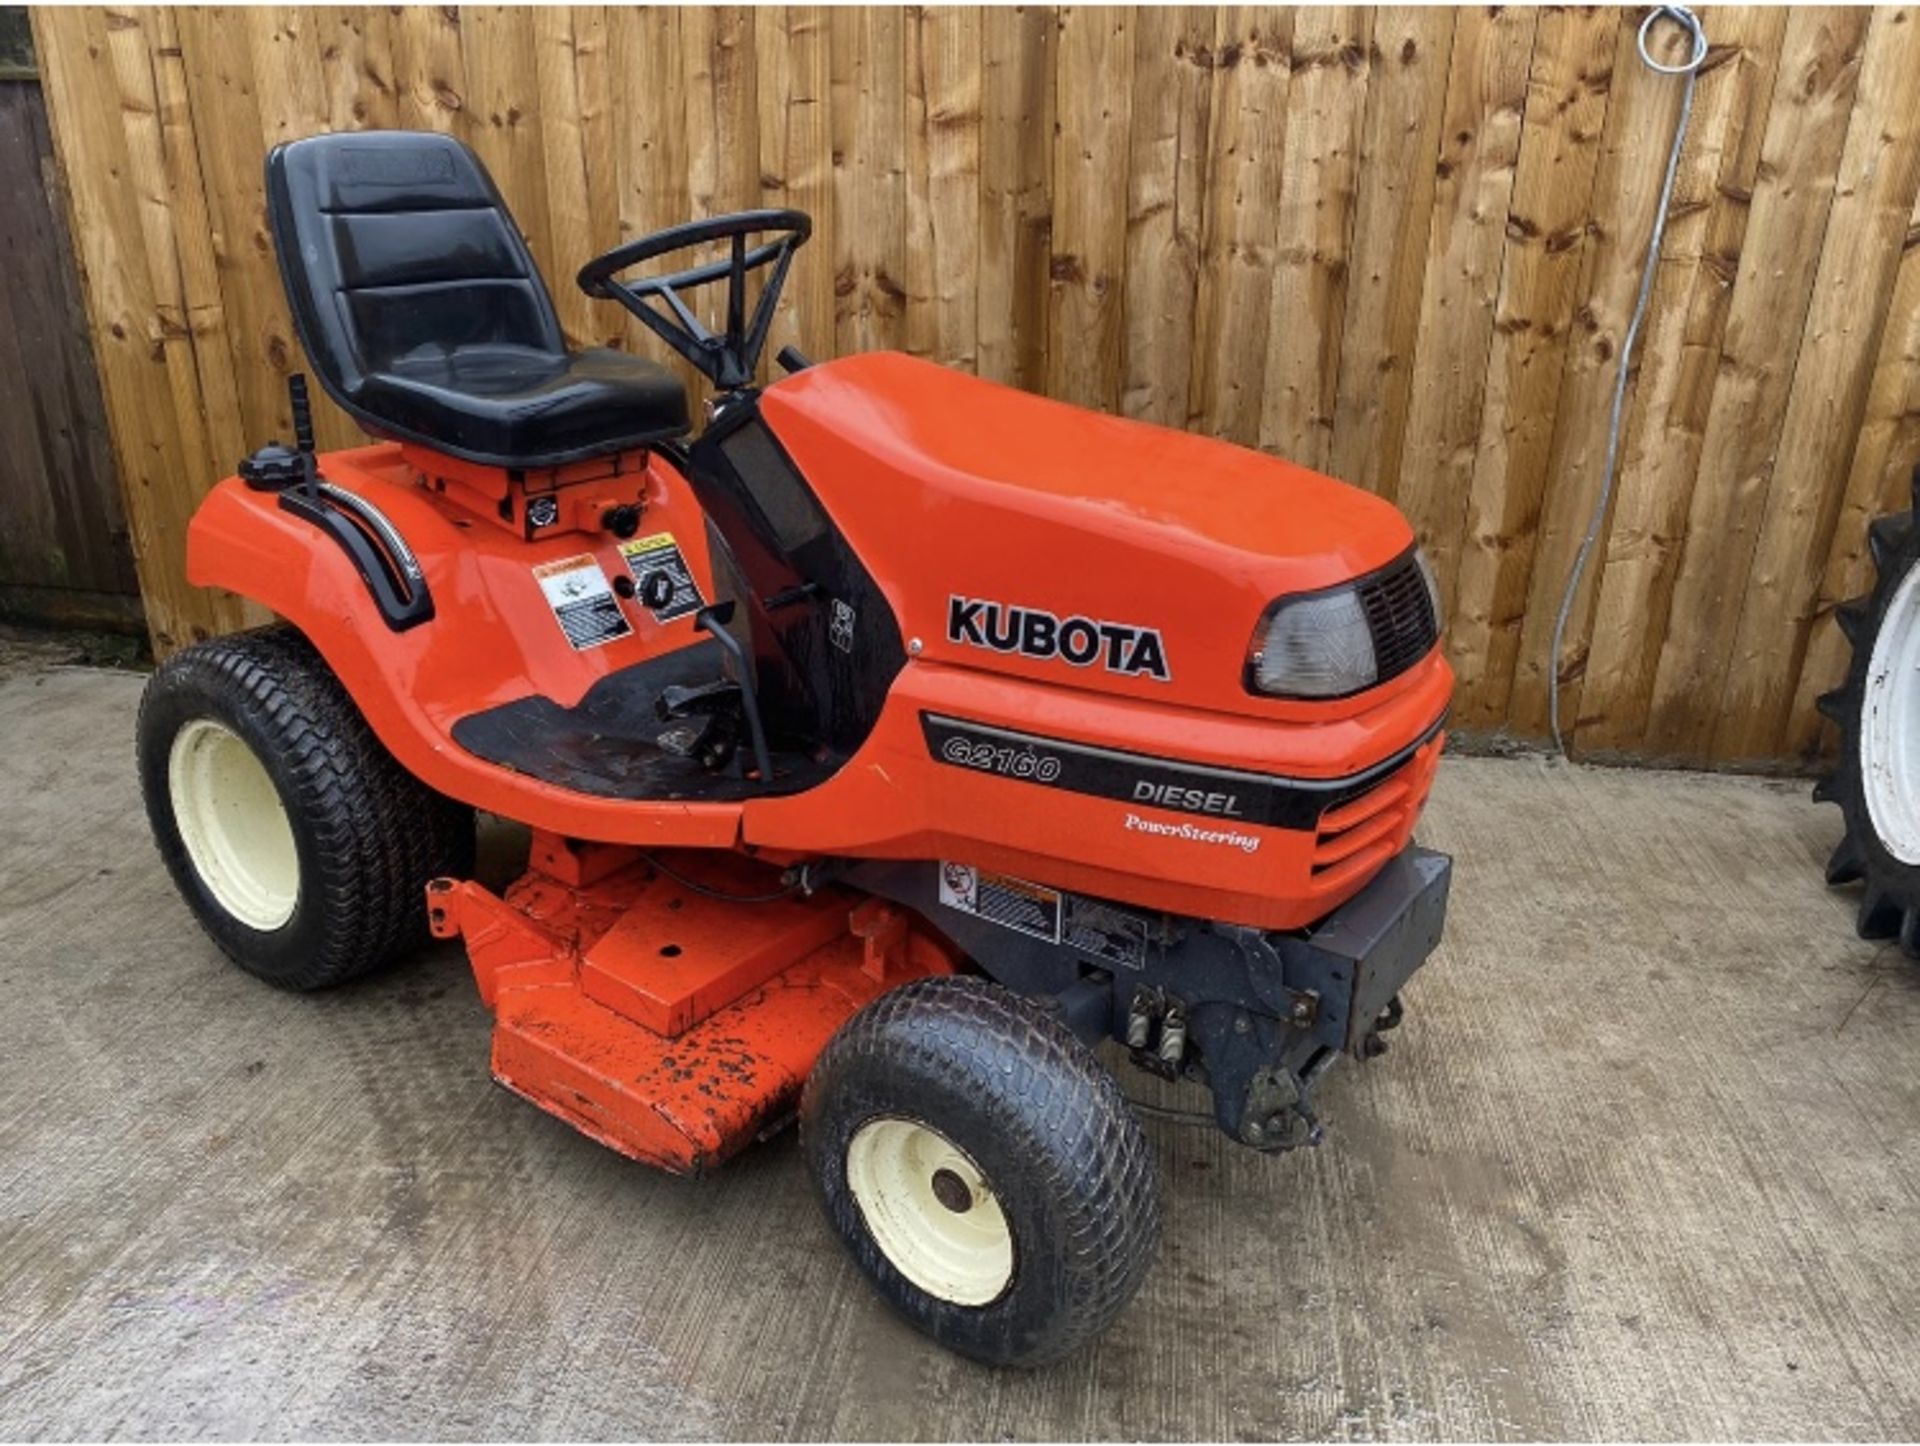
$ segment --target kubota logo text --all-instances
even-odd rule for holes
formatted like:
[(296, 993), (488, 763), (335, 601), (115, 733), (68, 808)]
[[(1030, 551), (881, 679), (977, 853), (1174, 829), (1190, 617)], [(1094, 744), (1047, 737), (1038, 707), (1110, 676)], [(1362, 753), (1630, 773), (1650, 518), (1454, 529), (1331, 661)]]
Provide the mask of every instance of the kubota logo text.
[(947, 630), (948, 639), (954, 643), (1041, 659), (1059, 658), (1074, 666), (1087, 667), (1100, 660), (1109, 671), (1127, 675), (1143, 674), (1164, 682), (1170, 677), (1163, 641), (1157, 629), (1072, 616), (1061, 618), (1047, 611), (951, 594)]

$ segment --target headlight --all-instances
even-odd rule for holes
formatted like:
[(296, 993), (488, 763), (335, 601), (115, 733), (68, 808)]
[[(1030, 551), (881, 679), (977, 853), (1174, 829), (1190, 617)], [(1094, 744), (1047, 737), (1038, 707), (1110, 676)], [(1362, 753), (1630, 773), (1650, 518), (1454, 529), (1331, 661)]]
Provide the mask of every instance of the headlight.
[(1344, 696), (1370, 687), (1378, 680), (1374, 644), (1358, 594), (1351, 585), (1330, 591), (1283, 599), (1270, 606), (1256, 634), (1249, 664), (1249, 679), (1255, 691), (1301, 698), (1328, 698)]
[[(1388, 677), (1394, 676), (1429, 649), (1439, 630), (1439, 595), (1435, 576), (1422, 551), (1414, 549), (1418, 582), (1403, 558), (1396, 567), (1317, 593), (1281, 598), (1269, 606), (1254, 634), (1245, 679), (1250, 690), (1277, 696), (1314, 699), (1343, 698), (1383, 682), (1378, 647), (1389, 648)], [(1371, 620), (1361, 589), (1368, 588), (1377, 616)], [(1417, 600), (1427, 603), (1428, 615), (1421, 618)], [(1384, 628), (1384, 645), (1376, 637), (1376, 627)]]

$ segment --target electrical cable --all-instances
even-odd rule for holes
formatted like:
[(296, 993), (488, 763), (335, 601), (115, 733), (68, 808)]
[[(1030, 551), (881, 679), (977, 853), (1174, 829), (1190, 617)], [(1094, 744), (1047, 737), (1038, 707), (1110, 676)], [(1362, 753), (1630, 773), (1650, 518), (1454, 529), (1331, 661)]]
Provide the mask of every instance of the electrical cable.
[[(1555, 623), (1548, 663), (1550, 725), (1555, 746), (1562, 757), (1568, 756), (1560, 721), (1560, 659), (1566, 624), (1614, 490), (1625, 399), (1633, 353), (1648, 308), (1679, 163), (1689, 127), (1699, 69), (1707, 57), (1709, 46), (1703, 23), (1684, 5), (1664, 4), (1650, 11), (1639, 26), (1637, 43), (1640, 60), (1651, 70), (1662, 75), (1685, 76), (1682, 101), (1632, 317), (1619, 357), (1613, 392), (1601, 490), (1572, 568)], [(1692, 37), (1688, 59), (1672, 66), (1655, 60), (1649, 49), (1649, 36), (1654, 23), (1663, 17), (1682, 27)]]

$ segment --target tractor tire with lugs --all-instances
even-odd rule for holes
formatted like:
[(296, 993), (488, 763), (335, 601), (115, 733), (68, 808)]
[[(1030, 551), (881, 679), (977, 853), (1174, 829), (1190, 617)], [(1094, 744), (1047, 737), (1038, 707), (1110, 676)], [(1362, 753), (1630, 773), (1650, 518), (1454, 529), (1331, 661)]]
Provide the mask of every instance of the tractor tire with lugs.
[(379, 969), (423, 945), (429, 937), (424, 888), (432, 877), (470, 873), (474, 847), (473, 810), (435, 793), (405, 771), (378, 741), (341, 684), (311, 644), (290, 627), (275, 626), (199, 643), (170, 657), (156, 670), (143, 693), (137, 723), (138, 765), (145, 805), (157, 847), (184, 899), (212, 938), (241, 968), (276, 986), (296, 990), (322, 989)]
[(991, 1364), (1032, 1366), (1065, 1356), (1101, 1333), (1132, 1297), (1150, 1268), (1161, 1224), (1156, 1179), (1147, 1141), (1112, 1076), (1051, 1012), (996, 984), (974, 977), (934, 977), (904, 985), (868, 1005), (835, 1035), (807, 1080), (801, 1108), (802, 1147), (829, 1223), (879, 1292), (913, 1324), (952, 1350)]
[[(1844, 685), (1818, 699), (1817, 707), (1840, 729), (1837, 767), (1814, 788), (1814, 800), (1836, 803), (1842, 812), (1845, 834), (1825, 867), (1829, 885), (1859, 884), (1863, 887), (1855, 924), (1862, 939), (1896, 939), (1905, 954), (1920, 959), (1920, 530), (1914, 510), (1877, 519), (1869, 527), (1869, 545), (1877, 580), (1868, 595), (1838, 607), (1835, 617), (1853, 652)], [(1920, 472), (1915, 473), (1915, 507), (1920, 510)]]

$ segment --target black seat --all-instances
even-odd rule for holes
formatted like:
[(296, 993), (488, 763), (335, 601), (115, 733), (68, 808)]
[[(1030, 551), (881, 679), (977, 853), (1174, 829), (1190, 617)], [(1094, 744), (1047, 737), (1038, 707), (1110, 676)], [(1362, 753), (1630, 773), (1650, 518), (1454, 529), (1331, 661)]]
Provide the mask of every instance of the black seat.
[(479, 160), (463, 142), (434, 133), (360, 132), (317, 136), (277, 146), (266, 161), (269, 215), (295, 325), (321, 383), (332, 398), (370, 432), (415, 441), (467, 460), (508, 467), (549, 466), (684, 435), (689, 425), (684, 387), (658, 363), (606, 349), (568, 350), (543, 280), (500, 195)]

